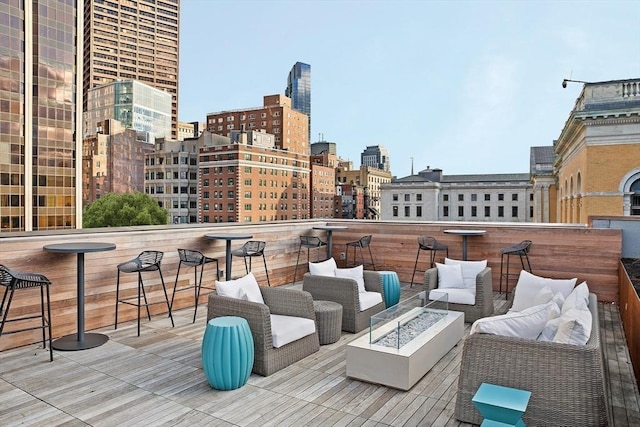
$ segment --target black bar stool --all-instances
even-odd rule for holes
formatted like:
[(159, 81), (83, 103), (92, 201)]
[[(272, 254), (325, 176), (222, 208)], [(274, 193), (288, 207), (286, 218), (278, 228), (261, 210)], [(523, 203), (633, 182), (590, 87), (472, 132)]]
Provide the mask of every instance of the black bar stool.
[[(121, 303), (136, 306), (138, 314), (137, 319), (137, 335), (140, 336), (140, 312), (142, 305), (146, 308), (148, 320), (151, 320), (149, 305), (166, 303), (171, 321), (172, 326), (175, 326), (172, 315), (171, 309), (165, 284), (161, 270), (161, 261), (163, 257), (163, 252), (159, 251), (143, 251), (135, 259), (118, 264), (117, 269), (118, 269), (116, 293), (115, 329), (117, 329), (118, 321), (118, 304)], [(142, 277), (142, 272), (158, 271), (160, 277), (165, 299), (162, 301), (155, 301), (149, 302), (144, 288)], [(120, 272), (125, 273), (137, 273), (138, 279), (138, 291), (136, 296), (120, 298), (119, 294), (120, 282)], [(141, 295), (144, 300), (143, 304), (141, 300)]]
[[(203, 288), (211, 290), (216, 290), (212, 287), (202, 286), (203, 273), (205, 264), (211, 263), (215, 263), (216, 271), (216, 277), (219, 281), (219, 264), (218, 259), (205, 256), (202, 252), (196, 250), (178, 249), (179, 259), (180, 259), (176, 275), (170, 306), (172, 311), (176, 292), (186, 291), (184, 290), (194, 289), (195, 304), (193, 320), (193, 323), (195, 323), (198, 305), (201, 289)], [(182, 265), (189, 267), (194, 267), (194, 284), (178, 289), (178, 278)], [(200, 268), (200, 274), (198, 279), (198, 268)]]
[(414, 278), (417, 268), (418, 261), (421, 251), (429, 251), (430, 255), (430, 261), (429, 268), (434, 267), (435, 263), (435, 257), (437, 251), (445, 251), (446, 255), (444, 256), (448, 257), (448, 245), (438, 242), (435, 238), (427, 236), (422, 236), (417, 239), (419, 245), (413, 272), (410, 287), (412, 287), (414, 282)]
[[(346, 243), (346, 266), (356, 266), (356, 251), (358, 247), (360, 249), (361, 259), (364, 268), (365, 262), (363, 253), (363, 249), (365, 246), (368, 250), (370, 255), (371, 263), (373, 269), (375, 272), (375, 266), (372, 255), (370, 247), (370, 243), (373, 235), (366, 235), (356, 241)], [(349, 264), (349, 248), (353, 248), (353, 264)]]
[[(526, 270), (531, 273), (532, 271), (528, 255), (528, 254), (533, 243), (529, 240), (524, 240), (518, 244), (505, 248), (501, 249), (501, 262), (500, 277), (499, 292), (502, 293), (502, 284), (503, 276), (505, 279), (506, 299), (508, 299), (509, 291), (508, 289), (510, 277), (516, 276), (516, 273), (509, 273), (509, 266), (510, 256), (519, 256), (523, 270)], [(504, 258), (506, 254), (507, 259), (506, 262), (506, 273), (503, 273)], [(527, 264), (525, 267), (525, 259)]]
[[(264, 250), (267, 242), (261, 241), (248, 241), (241, 247), (232, 251), (230, 255), (244, 258), (245, 268), (247, 275), (251, 270), (251, 259), (254, 257), (262, 256), (264, 264), (266, 276), (268, 282), (268, 286), (270, 286), (270, 283)], [(225, 280), (229, 280), (232, 278), (225, 278)], [(250, 260), (247, 264), (247, 257)]]
[(294, 284), (296, 280), (297, 271), (299, 263), (300, 252), (303, 247), (307, 248), (307, 262), (311, 261), (310, 260), (310, 249), (317, 249), (317, 261), (320, 261), (320, 248), (326, 247), (327, 243), (323, 241), (318, 237), (314, 236), (304, 236), (300, 236), (300, 244), (297, 257), (296, 266), (294, 272), (293, 280), (292, 284)]
[[(52, 337), (51, 322), (50, 297), (49, 286), (51, 283), (44, 275), (32, 273), (21, 273), (12, 271), (5, 266), (0, 264), (0, 285), (5, 286), (2, 302), (0, 305), (0, 313), (2, 317), (0, 324), (0, 337), (4, 334), (11, 334), (38, 329), (42, 329), (42, 339), (43, 349), (46, 349), (46, 341), (45, 330), (48, 330), (49, 342), (50, 361), (53, 361)], [(40, 288), (40, 301), (41, 311), (40, 315), (21, 316), (11, 319), (7, 319), (11, 303), (16, 289), (26, 289), (29, 288)], [(5, 325), (10, 322), (20, 322), (36, 318), (41, 318), (41, 325), (37, 326), (31, 326), (9, 331), (4, 331)], [(47, 312), (45, 316), (45, 290), (46, 292), (46, 302)]]

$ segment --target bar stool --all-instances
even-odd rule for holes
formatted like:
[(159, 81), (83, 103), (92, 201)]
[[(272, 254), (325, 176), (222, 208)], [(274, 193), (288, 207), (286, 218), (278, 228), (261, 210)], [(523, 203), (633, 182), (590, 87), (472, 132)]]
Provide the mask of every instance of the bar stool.
[[(509, 280), (511, 276), (515, 276), (515, 273), (509, 273), (509, 266), (510, 256), (519, 256), (523, 270), (526, 270), (532, 272), (528, 254), (530, 250), (532, 243), (530, 240), (523, 240), (518, 244), (505, 248), (501, 249), (501, 262), (500, 277), (499, 292), (502, 293), (502, 281), (504, 276), (506, 282), (505, 286), (506, 290), (505, 296), (507, 300), (509, 292), (508, 290)], [(507, 258), (506, 263), (506, 273), (503, 273), (504, 256), (506, 255)], [(525, 258), (527, 266), (525, 268)]]
[[(172, 315), (167, 292), (161, 269), (161, 261), (164, 254), (160, 251), (143, 251), (134, 259), (118, 264), (117, 268), (118, 270), (117, 278), (116, 297), (115, 325), (114, 329), (117, 329), (118, 321), (118, 304), (121, 303), (136, 306), (138, 314), (137, 319), (137, 335), (140, 336), (140, 312), (142, 305), (146, 308), (148, 320), (151, 320), (149, 305), (166, 303), (171, 321), (172, 327), (175, 326)], [(142, 272), (158, 271), (161, 281), (165, 299), (164, 301), (148, 301), (142, 278)], [(120, 286), (120, 272), (125, 273), (137, 273), (138, 279), (138, 291), (136, 296), (120, 298), (119, 294)], [(144, 300), (144, 304), (141, 300), (141, 295)]]
[(350, 265), (355, 267), (356, 263), (356, 249), (358, 248), (360, 249), (362, 265), (364, 266), (365, 262), (363, 253), (363, 249), (365, 246), (368, 250), (370, 255), (371, 263), (373, 269), (375, 272), (375, 266), (372, 255), (371, 251), (370, 246), (372, 235), (366, 235), (356, 241), (346, 243), (346, 263), (349, 267), (349, 247), (353, 248), (353, 264)]
[[(264, 250), (267, 242), (261, 241), (248, 241), (241, 247), (232, 251), (230, 255), (244, 258), (245, 268), (247, 275), (251, 270), (251, 260), (253, 257), (262, 256), (264, 264), (266, 276), (268, 282), (268, 286), (270, 286), (270, 283)], [(247, 257), (250, 260), (247, 264)], [(229, 280), (232, 278), (227, 278), (224, 280)]]
[(294, 271), (294, 275), (292, 284), (295, 283), (297, 271), (299, 263), (300, 252), (303, 247), (307, 248), (307, 262), (311, 261), (310, 260), (310, 249), (317, 248), (317, 261), (320, 261), (320, 248), (326, 247), (327, 244), (318, 237), (314, 236), (300, 236), (300, 244), (297, 257), (296, 266)]
[[(210, 263), (215, 263), (216, 271), (216, 277), (219, 281), (219, 264), (218, 259), (205, 256), (202, 252), (196, 250), (178, 249), (179, 259), (180, 259), (176, 275), (170, 306), (172, 310), (176, 292), (186, 291), (184, 290), (194, 289), (194, 298), (195, 296), (193, 324), (195, 323), (198, 305), (201, 289), (203, 288), (211, 290), (216, 290), (212, 287), (202, 286), (203, 273), (205, 264)], [(181, 267), (183, 264), (188, 267), (194, 267), (194, 284), (178, 289), (178, 279)], [(200, 274), (198, 279), (198, 267), (200, 267)]]
[[(0, 337), (4, 334), (10, 334), (22, 332), (30, 330), (42, 329), (42, 339), (43, 349), (46, 349), (46, 343), (45, 330), (48, 330), (49, 342), (50, 361), (53, 361), (52, 337), (51, 322), (50, 297), (49, 286), (51, 283), (44, 275), (32, 273), (21, 273), (12, 271), (5, 266), (0, 264), (0, 285), (5, 286), (2, 302), (0, 305), (0, 313), (2, 317), (0, 324)], [(40, 306), (41, 310), (40, 315), (19, 316), (11, 319), (7, 319), (9, 310), (16, 289), (36, 288), (40, 288)], [(9, 331), (4, 331), (5, 323), (23, 321), (41, 318), (41, 325), (28, 327)], [(46, 289), (46, 300), (47, 312), (45, 316), (45, 291)]]
[(414, 277), (417, 270), (417, 266), (419, 257), (422, 250), (429, 251), (430, 253), (430, 261), (429, 268), (433, 268), (435, 264), (435, 257), (437, 251), (445, 251), (446, 255), (444, 256), (448, 257), (448, 245), (438, 242), (435, 238), (427, 236), (422, 236), (417, 238), (419, 247), (418, 250), (415, 263), (410, 287), (413, 287)]

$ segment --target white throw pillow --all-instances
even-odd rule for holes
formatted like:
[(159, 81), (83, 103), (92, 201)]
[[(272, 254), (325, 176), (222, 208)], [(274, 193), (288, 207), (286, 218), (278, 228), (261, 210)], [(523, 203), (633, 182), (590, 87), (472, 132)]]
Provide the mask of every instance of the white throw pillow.
[(330, 258), (325, 261), (316, 263), (309, 262), (309, 272), (311, 275), (324, 276), (328, 276), (335, 277), (335, 270), (337, 267), (335, 260), (332, 258)]
[(237, 279), (222, 282), (215, 280), (217, 294), (223, 296), (239, 299), (245, 299), (249, 301), (264, 304), (264, 301), (258, 284), (253, 274), (250, 271), (247, 275)]
[(459, 289), (464, 288), (464, 283), (462, 274), (462, 270), (460, 265), (448, 265), (437, 263), (436, 262), (436, 266), (438, 274), (438, 288), (455, 288)]
[(487, 267), (487, 260), (477, 261), (464, 261), (445, 258), (445, 265), (456, 265), (456, 264), (461, 266), (464, 285), (465, 288), (476, 288), (476, 276), (483, 270)]
[(515, 312), (491, 317), (481, 318), (473, 323), (470, 333), (484, 333), (505, 336), (517, 337), (536, 340), (547, 323), (550, 312), (558, 305), (551, 301), (549, 303), (532, 307), (519, 312)]
[(521, 311), (532, 306), (535, 297), (542, 287), (548, 286), (554, 294), (560, 292), (566, 298), (571, 292), (578, 278), (568, 279), (557, 279), (545, 278), (534, 275), (522, 269), (515, 290), (514, 301), (512, 305), (511, 311)]
[(582, 282), (580, 285), (576, 286), (570, 294), (566, 298), (562, 310), (563, 313), (573, 308), (582, 309), (588, 307), (589, 301), (589, 290), (586, 282)]
[(358, 285), (358, 289), (360, 293), (361, 293), (366, 291), (363, 276), (363, 265), (361, 265), (351, 268), (335, 268), (335, 277), (341, 278), (345, 278), (354, 279)]
[(588, 308), (579, 309), (577, 308), (571, 308), (561, 315), (558, 330), (552, 342), (579, 345), (585, 345), (587, 342), (590, 336), (592, 328), (592, 314)]

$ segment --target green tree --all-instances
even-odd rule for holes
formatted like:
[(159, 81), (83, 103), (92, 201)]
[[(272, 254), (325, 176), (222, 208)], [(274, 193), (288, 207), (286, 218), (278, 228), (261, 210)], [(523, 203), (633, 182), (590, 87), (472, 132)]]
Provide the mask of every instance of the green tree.
[(106, 227), (128, 226), (135, 225), (158, 225), (167, 224), (168, 220), (168, 212), (159, 206), (157, 201), (152, 198), (148, 195), (140, 192), (122, 194), (110, 193), (102, 197), (86, 207), (83, 216), (83, 227), (87, 228)]

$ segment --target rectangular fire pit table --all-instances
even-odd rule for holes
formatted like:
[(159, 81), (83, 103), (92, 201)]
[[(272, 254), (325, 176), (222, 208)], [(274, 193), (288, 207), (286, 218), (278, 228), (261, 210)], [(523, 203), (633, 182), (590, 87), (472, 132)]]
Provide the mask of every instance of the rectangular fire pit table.
[[(464, 337), (464, 313), (446, 310), (447, 304), (445, 300), (436, 300), (424, 307), (424, 293), (421, 293), (386, 310), (372, 317), (370, 332), (347, 344), (347, 360), (346, 375), (352, 378), (404, 390), (408, 390), (417, 382), (449, 351)], [(406, 343), (401, 342), (404, 334), (412, 336)], [(417, 330), (414, 322), (425, 317), (431, 320), (417, 323)], [(398, 332), (401, 339), (396, 340)]]

